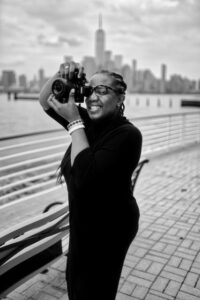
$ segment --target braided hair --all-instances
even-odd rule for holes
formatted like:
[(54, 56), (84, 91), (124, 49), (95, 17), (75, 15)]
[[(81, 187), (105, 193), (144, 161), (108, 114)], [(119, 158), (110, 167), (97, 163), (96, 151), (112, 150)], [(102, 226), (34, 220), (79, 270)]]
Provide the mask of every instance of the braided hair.
[[(110, 76), (114, 79), (115, 87), (116, 91), (120, 94), (125, 95), (125, 94), (127, 87), (126, 83), (124, 82), (123, 78), (120, 74), (106, 70), (101, 70), (99, 71), (98, 71), (94, 74), (104, 74)], [(120, 106), (119, 111), (120, 115), (122, 115), (124, 114), (125, 106), (123, 102)]]

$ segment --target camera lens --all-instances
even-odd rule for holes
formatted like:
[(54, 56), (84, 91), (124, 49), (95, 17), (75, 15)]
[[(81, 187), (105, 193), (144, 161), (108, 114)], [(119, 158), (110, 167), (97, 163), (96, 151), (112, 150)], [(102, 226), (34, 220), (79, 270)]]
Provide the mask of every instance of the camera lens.
[(69, 94), (71, 88), (69, 84), (65, 79), (61, 78), (57, 79), (52, 83), (52, 92), (57, 100), (63, 103), (68, 101)]
[(63, 83), (62, 81), (56, 80), (54, 83), (52, 90), (53, 88), (53, 93), (56, 95), (62, 93), (62, 92), (64, 88)]

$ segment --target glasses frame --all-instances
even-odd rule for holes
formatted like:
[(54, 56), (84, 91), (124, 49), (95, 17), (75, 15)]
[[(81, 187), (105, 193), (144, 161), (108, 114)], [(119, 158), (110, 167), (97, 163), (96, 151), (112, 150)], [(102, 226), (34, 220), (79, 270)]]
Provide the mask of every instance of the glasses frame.
[[(108, 91), (109, 89), (115, 92), (115, 93), (119, 92), (111, 87), (104, 85), (98, 85), (94, 87), (90, 86), (91, 90), (91, 95), (90, 93), (89, 98), (93, 93), (94, 91), (95, 95), (100, 96), (106, 95), (109, 94)], [(102, 87), (106, 88), (106, 93), (100, 94), (101, 93), (96, 92), (96, 90), (98, 87)]]

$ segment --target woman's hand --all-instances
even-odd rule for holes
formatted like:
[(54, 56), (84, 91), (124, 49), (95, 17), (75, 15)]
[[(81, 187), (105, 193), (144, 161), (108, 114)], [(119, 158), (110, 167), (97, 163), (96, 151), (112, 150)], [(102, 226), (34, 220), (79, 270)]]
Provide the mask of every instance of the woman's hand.
[(74, 90), (73, 88), (70, 92), (68, 102), (64, 103), (60, 103), (55, 97), (53, 94), (51, 94), (47, 101), (50, 107), (54, 109), (56, 112), (58, 114), (63, 117), (63, 118), (69, 122), (71, 122), (73, 121), (81, 118), (79, 112), (79, 111), (74, 99)]
[(69, 80), (73, 78), (75, 72), (75, 68), (76, 70), (78, 69), (79, 70), (78, 75), (78, 77), (82, 77), (84, 72), (84, 68), (79, 65), (78, 63), (72, 62), (70, 63), (65, 63), (60, 65), (59, 70), (52, 78), (47, 81), (41, 90), (39, 99), (40, 103), (45, 110), (48, 110), (50, 105), (49, 104), (48, 99), (51, 95), (52, 91), (52, 85), (55, 80), (60, 77), (62, 78), (69, 79)]
[[(47, 101), (48, 105), (54, 109), (57, 113), (69, 122), (71, 122), (75, 120), (80, 119), (80, 115), (78, 109), (78, 108), (75, 102), (74, 97), (75, 90), (73, 89), (72, 89), (69, 94), (69, 98), (66, 103), (61, 103), (57, 100), (53, 94), (50, 95)], [(69, 62), (71, 63), (64, 63), (60, 65), (59, 71), (58, 73), (59, 77), (65, 78), (69, 80), (71, 80), (74, 76), (75, 72), (78, 68), (78, 77), (82, 77), (84, 70), (84, 68), (79, 65), (80, 64), (73, 62)]]
[(73, 62), (67, 63), (65, 63), (61, 64), (58, 72), (59, 76), (63, 78), (68, 78), (70, 80), (74, 77), (75, 71), (76, 70), (78, 69), (78, 76), (79, 78), (82, 77), (82, 76), (84, 72), (84, 68), (79, 64), (72, 61)]

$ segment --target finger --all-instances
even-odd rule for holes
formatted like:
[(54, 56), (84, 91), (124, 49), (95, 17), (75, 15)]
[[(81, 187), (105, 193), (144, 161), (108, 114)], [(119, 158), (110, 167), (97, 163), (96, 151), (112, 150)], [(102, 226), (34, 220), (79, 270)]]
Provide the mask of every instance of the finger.
[(53, 102), (52, 103), (53, 94), (52, 94), (48, 97), (47, 101), (48, 105), (52, 108), (54, 109), (55, 108)]
[(56, 100), (54, 95), (52, 93), (49, 98), (47, 100), (48, 103), (50, 107), (52, 107), (56, 112), (58, 110), (60, 105), (59, 101)]
[(84, 71), (84, 67), (82, 66), (80, 66), (79, 69), (78, 77), (81, 78), (83, 75)]
[(69, 68), (69, 79), (72, 79), (74, 76), (76, 66), (75, 62), (71, 62)]
[(61, 107), (61, 103), (56, 99), (54, 95), (53, 96), (51, 100), (51, 102), (55, 105), (53, 106), (57, 107), (57, 109)]
[(81, 64), (80, 63), (75, 62), (75, 69), (77, 72), (77, 76), (80, 70), (81, 66)]
[(68, 96), (73, 98), (75, 95), (75, 90), (76, 89), (72, 88), (69, 94), (70, 95)]
[(64, 63), (60, 65), (59, 72), (61, 76), (61, 77), (66, 78), (68, 76), (69, 70), (68, 71), (69, 67), (69, 64), (68, 63)]
[(69, 98), (68, 102), (72, 102), (70, 103), (75, 102), (75, 89), (71, 89), (69, 96)]
[(64, 70), (65, 78), (67, 78), (69, 74), (69, 65), (65, 65)]

